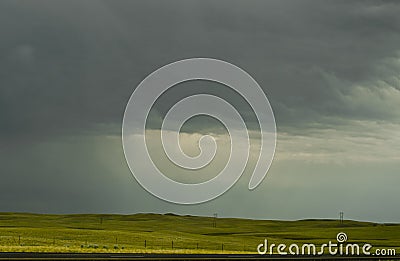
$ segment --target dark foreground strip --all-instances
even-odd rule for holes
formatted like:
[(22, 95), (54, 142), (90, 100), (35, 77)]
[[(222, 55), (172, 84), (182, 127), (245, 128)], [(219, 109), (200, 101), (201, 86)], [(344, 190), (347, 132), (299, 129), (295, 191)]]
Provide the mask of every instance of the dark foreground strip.
[(308, 260), (355, 260), (369, 260), (373, 259), (380, 260), (396, 260), (400, 259), (400, 255), (392, 256), (329, 256), (331, 255), (323, 256), (294, 256), (290, 255), (286, 256), (277, 255), (237, 254), (238, 255), (232, 254), (139, 254), (99, 253), (0, 253), (0, 260), (86, 260), (84, 261), (91, 260), (273, 260), (277, 259), (282, 260), (291, 260), (295, 259)]

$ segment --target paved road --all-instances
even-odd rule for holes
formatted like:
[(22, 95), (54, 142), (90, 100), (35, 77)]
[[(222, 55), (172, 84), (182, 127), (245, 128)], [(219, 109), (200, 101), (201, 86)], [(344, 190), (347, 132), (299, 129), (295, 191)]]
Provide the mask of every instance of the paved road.
[[(167, 254), (139, 254), (91, 253), (0, 253), (0, 260), (83, 260), (87, 261), (88, 260), (269, 260), (273, 259), (286, 260), (290, 259), (313, 260), (335, 259), (342, 260), (369, 260), (373, 258), (372, 256), (354, 256), (353, 258), (348, 256), (310, 256), (291, 256), (267, 255), (263, 256), (255, 254), (244, 255), (226, 254), (189, 254), (185, 255)], [(399, 254), (395, 257), (376, 257), (373, 259), (390, 260), (400, 259)]]

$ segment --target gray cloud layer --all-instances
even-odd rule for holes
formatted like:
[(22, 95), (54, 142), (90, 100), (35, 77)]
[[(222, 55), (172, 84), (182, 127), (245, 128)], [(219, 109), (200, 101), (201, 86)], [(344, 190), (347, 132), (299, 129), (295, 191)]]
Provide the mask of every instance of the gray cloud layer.
[[(320, 115), (338, 115), (342, 117), (374, 117), (384, 119), (390, 116), (393, 110), (384, 108), (363, 109), (363, 103), (357, 108), (351, 108), (353, 96), (368, 95), (370, 89), (384, 87), (374, 85), (377, 78), (397, 76), (399, 61), (400, 25), (399, 4), (388, 1), (352, 2), (342, 1), (329, 2), (309, 1), (291, 2), (287, 1), (217, 2), (204, 2), (120, 1), (116, 3), (109, 1), (41, 1), (34, 3), (7, 1), (1, 3), (1, 87), (2, 137), (15, 136), (50, 135), (58, 132), (85, 131), (97, 124), (120, 124), (125, 104), (134, 87), (149, 73), (160, 66), (182, 58), (203, 56), (221, 58), (241, 66), (256, 78), (269, 96), (280, 124), (290, 125), (298, 121), (318, 121)], [(354, 93), (353, 84), (368, 84), (363, 91), (368, 93)], [(398, 79), (390, 86), (399, 89)], [(350, 100), (345, 101), (346, 94)]]

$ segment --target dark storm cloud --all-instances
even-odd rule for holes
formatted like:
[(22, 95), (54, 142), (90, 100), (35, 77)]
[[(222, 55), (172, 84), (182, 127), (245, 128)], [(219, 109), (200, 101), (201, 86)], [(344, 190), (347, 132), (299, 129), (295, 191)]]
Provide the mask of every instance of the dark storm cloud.
[[(178, 1), (41, 1), (31, 2), (2, 1), (0, 11), (0, 55), (0, 113), (2, 122), (0, 129), (2, 139), (21, 138), (32, 140), (50, 135), (89, 132), (110, 132), (118, 134), (125, 105), (135, 86), (148, 74), (160, 66), (183, 58), (194, 57), (213, 57), (229, 61), (243, 68), (253, 75), (267, 93), (274, 109), (279, 124), (284, 126), (306, 121), (318, 121), (321, 115), (337, 115), (341, 117), (358, 117), (357, 111), (347, 109), (340, 97), (351, 92), (351, 85), (358, 82), (373, 81), (380, 76), (372, 65), (386, 58), (396, 57), (400, 41), (400, 4), (389, 1), (250, 1), (220, 1), (216, 2)], [(332, 84), (327, 75), (335, 76), (341, 84)], [(382, 118), (388, 115), (376, 114)]]

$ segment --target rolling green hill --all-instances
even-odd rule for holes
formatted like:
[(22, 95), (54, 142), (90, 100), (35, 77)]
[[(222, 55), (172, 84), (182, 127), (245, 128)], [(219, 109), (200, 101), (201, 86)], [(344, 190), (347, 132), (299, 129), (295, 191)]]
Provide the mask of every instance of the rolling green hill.
[(0, 213), (0, 252), (113, 252), (168, 253), (221, 253), (256, 252), (257, 246), (267, 238), (269, 242), (278, 244), (283, 243), (289, 245), (293, 243), (301, 244), (306, 243), (320, 244), (336, 240), (337, 232), (345, 232), (350, 243), (369, 243), (378, 248), (396, 248), (396, 253), (400, 253), (400, 224), (380, 224), (347, 220), (342, 224), (335, 220), (311, 220), (289, 221), (253, 220), (245, 219), (223, 218), (216, 219), (216, 227), (213, 226), (214, 217), (179, 216), (171, 214), (102, 215), (96, 214), (51, 215), (16, 213)]

